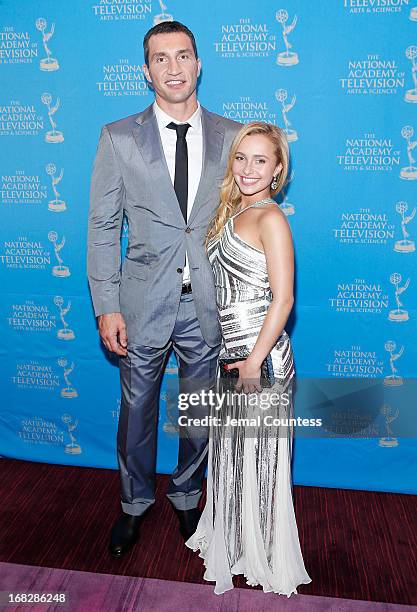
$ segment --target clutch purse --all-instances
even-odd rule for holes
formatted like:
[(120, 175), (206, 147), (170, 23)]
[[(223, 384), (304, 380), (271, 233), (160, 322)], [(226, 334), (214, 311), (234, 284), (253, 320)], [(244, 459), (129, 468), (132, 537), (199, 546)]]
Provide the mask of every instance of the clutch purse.
[[(235, 363), (239, 361), (244, 361), (247, 357), (231, 357), (229, 358), (220, 358), (219, 361), (220, 377), (221, 381), (230, 383), (238, 380), (239, 376), (239, 372), (238, 368), (230, 369), (226, 369), (225, 366)], [(261, 368), (260, 384), (262, 388), (271, 388), (275, 383), (275, 379), (271, 354), (269, 354), (262, 363)]]

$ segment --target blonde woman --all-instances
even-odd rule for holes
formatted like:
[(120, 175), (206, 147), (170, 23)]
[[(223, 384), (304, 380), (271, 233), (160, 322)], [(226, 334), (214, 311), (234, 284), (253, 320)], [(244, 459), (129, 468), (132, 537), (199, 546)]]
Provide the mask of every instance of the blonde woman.
[(293, 385), (295, 370), (290, 340), (284, 328), (293, 305), (294, 256), (291, 232), (285, 216), (273, 198), (282, 188), (288, 175), (289, 153), (285, 134), (277, 126), (255, 122), (242, 127), (234, 139), (220, 196), (220, 203), (207, 235), (206, 245), (216, 284), (218, 314), (222, 332), (222, 344), (219, 359), (219, 381), (233, 369), (236, 376), (235, 395), (213, 408), (210, 430), (206, 505), (195, 532), (186, 542), (187, 547), (199, 552), (206, 567), (204, 579), (216, 582), (215, 593), (220, 594), (233, 588), (232, 575), (243, 574), (250, 585), (261, 585), (264, 591), (290, 596), (298, 585), (312, 582), (305, 569), (299, 541), (292, 496), (291, 465), (293, 430), (289, 420), (293, 415)]

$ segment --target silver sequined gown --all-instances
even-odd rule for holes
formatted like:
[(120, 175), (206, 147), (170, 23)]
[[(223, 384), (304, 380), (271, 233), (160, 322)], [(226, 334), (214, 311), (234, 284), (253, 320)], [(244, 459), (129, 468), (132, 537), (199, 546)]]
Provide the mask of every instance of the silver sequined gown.
[[(238, 405), (232, 403), (212, 412), (223, 424), (210, 427), (207, 488), (207, 501), (196, 531), (185, 544), (195, 551), (199, 550), (206, 567), (204, 579), (216, 582), (215, 593), (220, 594), (233, 588), (232, 574), (243, 574), (250, 585), (261, 585), (264, 591), (290, 595), (297, 592), (296, 585), (312, 582), (305, 569), (300, 546), (292, 496), (291, 461), (293, 428), (264, 422), (265, 413), (276, 418), (285, 419), (293, 416), (292, 390), (295, 370), (290, 340), (284, 329), (271, 352), (276, 383), (272, 389), (265, 389), (255, 402)], [(220, 236), (209, 244), (208, 256), (214, 272), (217, 295), (217, 304), (222, 332), (222, 343), (220, 357), (247, 355), (255, 343), (272, 297), (264, 253), (241, 239), (233, 230), (233, 217), (226, 224)], [(258, 414), (260, 418), (260, 425), (248, 427), (239, 419), (254, 418), (257, 424)], [(227, 414), (236, 419), (241, 425), (227, 425)], [(271, 200), (264, 200), (251, 206), (270, 204)], [(268, 399), (275, 392), (274, 406)], [(276, 397), (288, 398), (277, 402)]]

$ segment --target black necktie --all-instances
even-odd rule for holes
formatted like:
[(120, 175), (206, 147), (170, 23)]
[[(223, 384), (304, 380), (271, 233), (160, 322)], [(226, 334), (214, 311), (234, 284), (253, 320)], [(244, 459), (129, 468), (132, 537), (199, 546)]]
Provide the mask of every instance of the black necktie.
[(187, 132), (190, 126), (188, 123), (182, 124), (177, 124), (172, 122), (166, 127), (176, 131), (177, 135), (175, 162), (175, 170), (174, 189), (185, 221), (187, 221), (188, 182), (188, 153), (186, 137)]

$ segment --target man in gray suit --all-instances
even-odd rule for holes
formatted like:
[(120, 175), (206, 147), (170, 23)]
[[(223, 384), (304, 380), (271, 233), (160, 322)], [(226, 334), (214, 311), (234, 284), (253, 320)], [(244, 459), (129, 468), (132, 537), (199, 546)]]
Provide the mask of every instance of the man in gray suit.
[[(221, 337), (217, 316), (214, 281), (204, 246), (206, 231), (218, 205), (220, 184), (224, 176), (230, 145), (240, 125), (207, 111), (197, 101), (196, 86), (201, 66), (192, 32), (179, 22), (166, 22), (153, 27), (144, 37), (145, 75), (155, 93), (155, 102), (140, 113), (104, 126), (99, 141), (92, 177), (88, 232), (88, 277), (101, 339), (108, 350), (119, 355), (122, 396), (117, 439), (118, 460), (121, 480), (121, 514), (113, 527), (109, 549), (112, 556), (121, 557), (137, 541), (142, 517), (155, 500), (156, 444), (160, 385), (169, 351), (172, 346), (179, 364), (180, 392), (185, 393), (213, 386)], [(171, 477), (167, 495), (178, 517), (182, 536), (186, 539), (194, 533), (200, 514), (198, 507), (207, 461), (207, 431), (196, 435), (191, 428), (181, 427), (177, 467)], [(123, 214), (129, 219), (129, 243), (121, 271), (120, 236)], [(201, 404), (187, 408), (187, 417), (208, 415), (208, 407)]]

